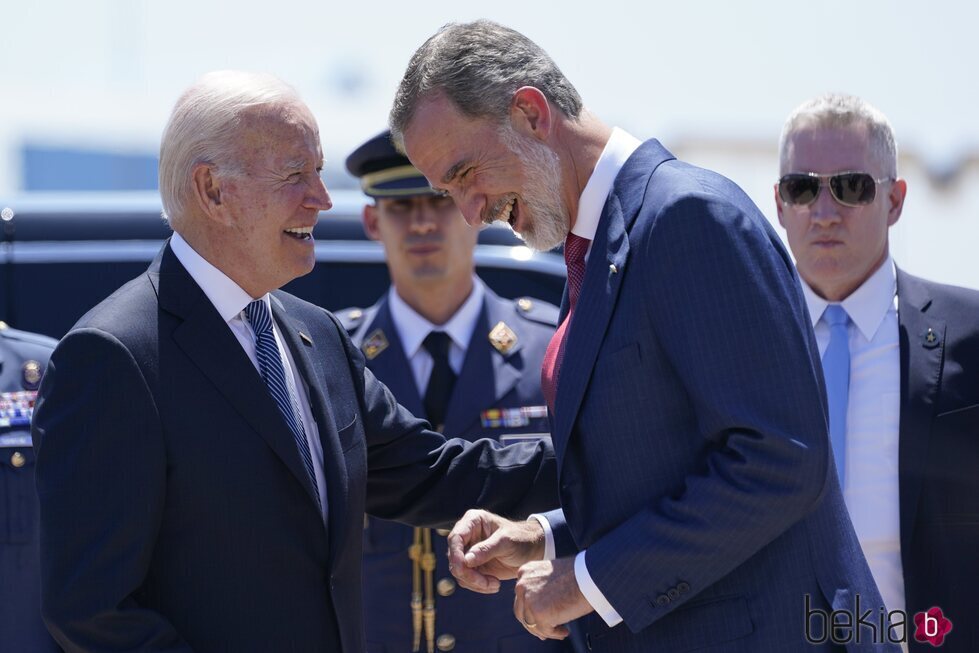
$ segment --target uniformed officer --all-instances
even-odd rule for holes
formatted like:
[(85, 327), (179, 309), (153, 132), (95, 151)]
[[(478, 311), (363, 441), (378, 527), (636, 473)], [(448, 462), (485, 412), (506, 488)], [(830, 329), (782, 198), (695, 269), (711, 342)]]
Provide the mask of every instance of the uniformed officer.
[(50, 355), (57, 342), (49, 337), (13, 329), (0, 321), (0, 651), (39, 653), (61, 650), (46, 631), (40, 615), (40, 580), (38, 550), (38, 502), (34, 482), (34, 455), (30, 432), (30, 422), (39, 384)]
[[(473, 252), (479, 232), (468, 227), (451, 199), (434, 193), (425, 178), (393, 146), (386, 131), (357, 148), (346, 160), (347, 169), (361, 180), (362, 189), (374, 202), (364, 207), (363, 220), (367, 236), (383, 244), (393, 286), (371, 308), (349, 308), (337, 314), (363, 352), (373, 373), (389, 387), (399, 402), (449, 436), (473, 440), (488, 436), (507, 443), (516, 439), (549, 437), (547, 412), (540, 388), (541, 360), (557, 324), (558, 310), (554, 306), (529, 297), (512, 300), (497, 297), (475, 274)], [(368, 653), (419, 651), (495, 652), (500, 651), (570, 651), (565, 642), (536, 640), (513, 617), (512, 590), (485, 596), (457, 588), (447, 567), (445, 533), (413, 528), (369, 517), (365, 524), (364, 587)]]

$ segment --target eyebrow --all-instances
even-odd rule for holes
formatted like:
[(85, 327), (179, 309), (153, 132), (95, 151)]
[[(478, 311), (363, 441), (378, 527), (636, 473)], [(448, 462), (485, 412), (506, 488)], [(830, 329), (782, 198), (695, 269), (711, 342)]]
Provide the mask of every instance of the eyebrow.
[(461, 169), (468, 165), (468, 160), (462, 160), (451, 166), (441, 179), (441, 183), (448, 184), (456, 177)]

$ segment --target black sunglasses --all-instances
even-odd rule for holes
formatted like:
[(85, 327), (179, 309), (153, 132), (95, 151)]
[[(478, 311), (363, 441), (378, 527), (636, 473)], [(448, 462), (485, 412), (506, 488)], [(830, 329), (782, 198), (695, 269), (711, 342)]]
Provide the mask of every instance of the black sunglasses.
[(822, 185), (828, 185), (835, 200), (843, 205), (853, 207), (871, 204), (876, 199), (876, 184), (894, 180), (889, 177), (877, 179), (865, 172), (843, 172), (830, 175), (811, 173), (792, 173), (782, 176), (778, 182), (778, 192), (784, 202), (795, 205), (809, 205), (815, 201)]

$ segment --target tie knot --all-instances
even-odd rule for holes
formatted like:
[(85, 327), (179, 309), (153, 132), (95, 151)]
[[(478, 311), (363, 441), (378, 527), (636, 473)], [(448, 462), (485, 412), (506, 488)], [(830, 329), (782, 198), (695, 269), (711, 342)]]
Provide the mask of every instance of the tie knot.
[(423, 342), (423, 346), (427, 350), (434, 360), (447, 360), (451, 339), (449, 335), (442, 331), (431, 331)]
[(272, 326), (271, 319), (268, 309), (264, 301), (260, 299), (250, 302), (245, 308), (245, 313), (256, 335), (271, 330)]
[(569, 232), (567, 236), (564, 248), (564, 254), (567, 266), (570, 268), (574, 265), (583, 265), (586, 254), (591, 241), (588, 239)]
[(831, 328), (847, 324), (848, 319), (848, 315), (845, 309), (840, 304), (831, 304), (826, 307), (823, 317)]

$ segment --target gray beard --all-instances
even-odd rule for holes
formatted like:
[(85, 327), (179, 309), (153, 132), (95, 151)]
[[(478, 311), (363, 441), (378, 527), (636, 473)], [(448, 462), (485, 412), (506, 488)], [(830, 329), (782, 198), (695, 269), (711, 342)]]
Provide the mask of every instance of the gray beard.
[(523, 162), (526, 179), (526, 184), (520, 197), (521, 211), (532, 219), (525, 221), (525, 232), (516, 234), (531, 248), (538, 251), (548, 251), (563, 243), (569, 231), (568, 211), (560, 195), (561, 170), (557, 154), (547, 146), (529, 138), (522, 137), (515, 133), (509, 125), (503, 125), (499, 131), (502, 142)]

